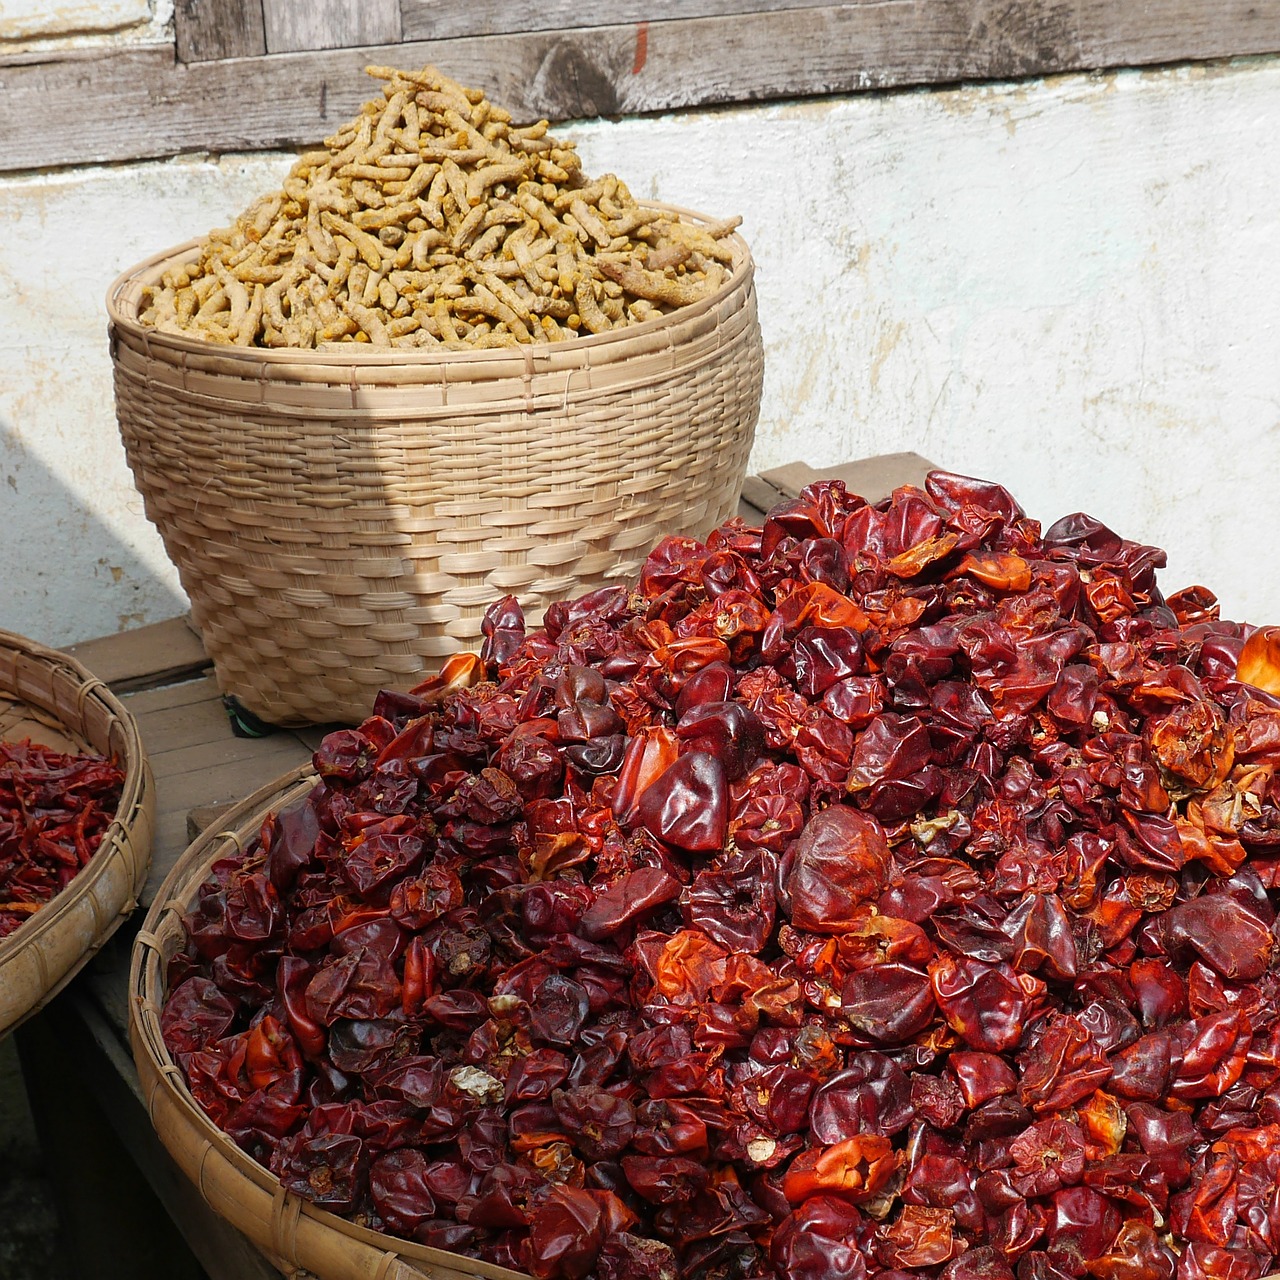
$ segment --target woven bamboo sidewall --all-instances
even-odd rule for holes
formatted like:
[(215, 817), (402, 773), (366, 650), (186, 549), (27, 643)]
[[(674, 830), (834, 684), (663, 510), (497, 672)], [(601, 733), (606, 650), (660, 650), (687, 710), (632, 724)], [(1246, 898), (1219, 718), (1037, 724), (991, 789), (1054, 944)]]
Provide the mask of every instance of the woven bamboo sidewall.
[(285, 1191), (276, 1177), (244, 1153), (206, 1117), (191, 1095), (160, 1034), (160, 1014), (166, 994), (165, 977), (168, 961), (183, 943), (182, 915), (190, 908), (214, 861), (240, 852), (257, 833), (266, 814), (305, 798), (316, 778), (308, 766), (265, 786), (226, 815), (219, 830), (211, 829), (195, 841), (179, 859), (161, 887), (134, 942), (130, 975), (130, 1036), (142, 1091), (153, 1125), (164, 1146), (214, 1211), (241, 1231), (289, 1276), (301, 1272), (322, 1280), (530, 1280), (522, 1273), (368, 1230), (322, 1210)]
[(134, 719), (102, 682), (70, 657), (9, 632), (0, 631), (0, 739), (11, 741), (27, 738), (58, 750), (89, 751), (114, 758), (126, 774), (117, 812), (91, 860), (63, 891), (0, 943), (0, 1034), (7, 1033), (52, 1000), (133, 911), (148, 871), (155, 810), (155, 787)]
[(458, 649), (477, 646), (484, 609), (504, 594), (515, 594), (534, 624), (550, 602), (636, 576), (651, 545), (668, 533), (704, 533), (735, 512), (759, 410), (764, 365), (750, 254), (735, 236), (736, 267), (728, 284), (704, 302), (627, 330), (550, 345), (493, 351), (378, 355), (358, 346), (305, 352), (222, 347), (142, 328), (136, 319), (143, 286), (192, 252), (188, 245), (121, 276), (109, 296), (117, 413), (127, 457), (148, 512), (174, 561), (221, 686), (263, 719), (280, 725), (362, 719), (380, 687), (409, 687)]

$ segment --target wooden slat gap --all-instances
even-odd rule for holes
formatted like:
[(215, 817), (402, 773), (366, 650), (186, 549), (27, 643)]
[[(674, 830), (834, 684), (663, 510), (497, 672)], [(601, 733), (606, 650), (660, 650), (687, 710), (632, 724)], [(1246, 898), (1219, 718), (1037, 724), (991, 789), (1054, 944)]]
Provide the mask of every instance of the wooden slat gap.
[(212, 670), (212, 664), (207, 660), (198, 666), (179, 666), (145, 676), (131, 677), (109, 682), (109, 686), (113, 692), (120, 694), (145, 691), (165, 687), (198, 678)]

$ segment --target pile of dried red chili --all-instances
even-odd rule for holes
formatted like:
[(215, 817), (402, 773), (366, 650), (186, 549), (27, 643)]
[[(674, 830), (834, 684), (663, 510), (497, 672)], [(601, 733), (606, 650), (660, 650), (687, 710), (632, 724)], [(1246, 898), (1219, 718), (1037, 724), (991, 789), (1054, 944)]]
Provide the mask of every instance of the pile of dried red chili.
[(1043, 532), (1001, 487), (937, 472), (873, 507), (830, 482), (772, 511), (762, 531), (732, 522), (701, 542), (668, 538), (650, 555), (637, 591), (612, 587), (549, 610), (543, 630), (527, 633), (513, 600), (490, 610), (482, 659), (459, 658), (414, 695), (383, 694), (365, 725), (329, 735), (315, 758), (322, 778), (305, 805), (269, 818), (245, 855), (217, 862), (188, 918), (189, 944), (172, 962), (164, 1035), (201, 1107), (292, 1191), (360, 1223), (548, 1277), (775, 1277), (814, 1280), (929, 1274), (949, 1279), (1255, 1280), (1280, 1252), (1280, 983), (1273, 957), (1280, 867), (1280, 671), (1273, 633), (1222, 621), (1203, 587), (1162, 598), (1154, 576), (1165, 557), (1077, 514)]
[(68, 884), (95, 852), (118, 807), (123, 787), (123, 773), (102, 756), (60, 753), (25, 740), (17, 743), (0, 742), (0, 938), (9, 935)]

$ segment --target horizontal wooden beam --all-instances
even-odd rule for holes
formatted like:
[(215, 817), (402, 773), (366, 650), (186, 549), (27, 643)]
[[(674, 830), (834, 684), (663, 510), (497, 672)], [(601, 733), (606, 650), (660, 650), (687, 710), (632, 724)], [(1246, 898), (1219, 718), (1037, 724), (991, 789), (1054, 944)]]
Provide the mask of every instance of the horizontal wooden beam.
[(731, 16), (770, 11), (799, 10), (824, 7), (826, 0), (660, 0), (660, 6), (653, 0), (594, 0), (589, 5), (580, 0), (400, 0), (404, 40), (420, 40), (630, 24), (648, 21)]
[[(42, 53), (0, 64), (0, 172), (164, 156), (195, 150), (218, 152), (312, 145), (355, 112), (373, 88), (360, 71), (369, 62), (413, 67), (433, 63), (462, 82), (482, 88), (519, 118), (571, 119), (925, 84), (1034, 76), (1063, 71), (1219, 58), (1280, 51), (1280, 8), (1251, 0), (1149, 0), (1141, 5), (1116, 4), (1114, 0), (1023, 0), (859, 0), (855, 3), (717, 17), (457, 38), (181, 64), (170, 46), (150, 46), (97, 54)], [(76, 121), (75, 128), (49, 129), (53, 106)]]

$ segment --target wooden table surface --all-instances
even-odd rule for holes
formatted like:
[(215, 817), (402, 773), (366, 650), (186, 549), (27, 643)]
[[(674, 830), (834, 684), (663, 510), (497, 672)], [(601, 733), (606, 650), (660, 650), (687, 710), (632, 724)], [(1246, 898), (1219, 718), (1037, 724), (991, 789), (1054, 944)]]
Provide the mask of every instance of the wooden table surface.
[[(196, 833), (225, 807), (309, 759), (326, 729), (279, 730), (259, 739), (234, 736), (204, 646), (186, 618), (176, 619), (75, 645), (67, 649), (118, 694), (135, 717), (155, 776), (158, 811), (151, 867), (138, 911), (59, 997), (16, 1033), (32, 1110), (47, 1158), (74, 1273), (104, 1280), (279, 1280), (282, 1273), (241, 1235), (208, 1209), (198, 1190), (174, 1165), (152, 1130), (131, 1056), (128, 1033), (128, 968), (133, 937), (165, 876)], [(917, 455), (902, 452), (817, 471), (802, 462), (747, 478), (740, 513), (756, 524), (768, 508), (821, 476), (844, 479), (851, 489), (874, 501), (902, 483), (920, 484), (929, 464)]]

